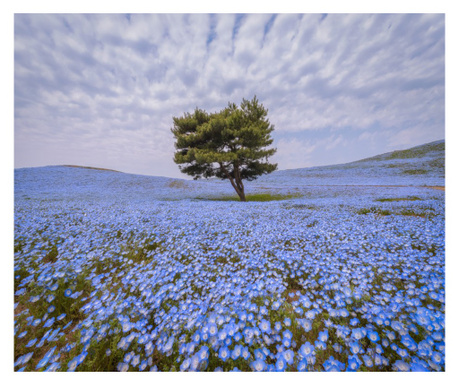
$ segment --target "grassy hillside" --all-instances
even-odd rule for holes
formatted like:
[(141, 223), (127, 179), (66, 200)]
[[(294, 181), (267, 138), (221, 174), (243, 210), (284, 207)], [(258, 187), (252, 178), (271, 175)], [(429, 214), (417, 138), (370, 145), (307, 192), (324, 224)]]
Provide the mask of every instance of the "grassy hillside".
[[(267, 200), (284, 199), (307, 195), (318, 196), (311, 188), (321, 186), (334, 186), (334, 190), (326, 193), (337, 193), (337, 186), (445, 186), (445, 141), (437, 141), (405, 150), (388, 153), (346, 164), (278, 171), (260, 178), (254, 181), (245, 183), (247, 194), (257, 200)], [(105, 199), (110, 196), (134, 199), (158, 199), (162, 200), (205, 199), (231, 200), (237, 196), (228, 181), (212, 180), (190, 180), (129, 174), (113, 170), (82, 166), (69, 165), (15, 169), (15, 198), (38, 199)]]
[(269, 184), (282, 184), (287, 185), (294, 181), (300, 185), (383, 185), (444, 186), (445, 170), (445, 141), (441, 140), (404, 150), (392, 152), (344, 164), (287, 170), (282, 170), (260, 178), (258, 183)]

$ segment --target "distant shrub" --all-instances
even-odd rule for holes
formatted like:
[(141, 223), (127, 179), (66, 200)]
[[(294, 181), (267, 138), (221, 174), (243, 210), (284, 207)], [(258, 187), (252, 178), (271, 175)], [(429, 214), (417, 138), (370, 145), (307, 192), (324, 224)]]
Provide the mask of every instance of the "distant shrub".
[[(250, 194), (246, 195), (246, 200), (250, 202), (250, 201), (255, 202), (260, 202), (275, 201), (286, 200), (299, 197), (299, 194), (276, 194), (262, 193), (260, 194)], [(217, 201), (239, 201), (239, 197), (235, 196), (220, 196), (222, 197), (201, 198), (197, 198), (199, 199)]]
[(357, 214), (361, 215), (372, 214), (382, 215), (386, 216), (387, 215), (391, 215), (391, 212), (388, 210), (384, 210), (374, 207), (370, 207), (372, 208), (364, 208), (357, 211)]
[(403, 174), (412, 175), (416, 175), (427, 174), (428, 171), (423, 169), (412, 169), (410, 170), (405, 170), (404, 169)]
[(169, 182), (167, 186), (170, 188), (186, 188), (186, 183), (184, 181), (180, 180), (173, 180)]
[(438, 143), (433, 143), (415, 147), (410, 149), (405, 150), (395, 151), (389, 154), (388, 159), (405, 159), (422, 157), (432, 152), (445, 152), (445, 141)]
[(437, 158), (429, 162), (429, 166), (435, 168), (445, 168), (445, 159), (443, 158)]
[(376, 199), (376, 201), (381, 202), (390, 202), (409, 201), (414, 201), (421, 200), (421, 198), (414, 196), (410, 196), (412, 197), (398, 198), (384, 198)]

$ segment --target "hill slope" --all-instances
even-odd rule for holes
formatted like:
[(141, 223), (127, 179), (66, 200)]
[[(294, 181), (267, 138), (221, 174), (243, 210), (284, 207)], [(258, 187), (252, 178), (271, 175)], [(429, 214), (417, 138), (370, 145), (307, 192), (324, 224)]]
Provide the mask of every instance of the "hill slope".
[(259, 179), (258, 183), (290, 184), (293, 180), (298, 185), (401, 185), (424, 186), (444, 186), (445, 180), (445, 141), (441, 140), (404, 150), (391, 152), (349, 163), (335, 165), (277, 171)]
[[(105, 199), (110, 196), (120, 200), (133, 199), (154, 199), (169, 200), (226, 195), (233, 195), (234, 191), (228, 181), (212, 180), (202, 180), (194, 181), (170, 178), (128, 174), (105, 169), (77, 166), (50, 166), (46, 167), (15, 169), (15, 198), (34, 199)], [(445, 186), (445, 142), (442, 140), (405, 150), (388, 153), (346, 164), (277, 171), (251, 182), (246, 182), (246, 192), (298, 193), (314, 186), (436, 186)]]

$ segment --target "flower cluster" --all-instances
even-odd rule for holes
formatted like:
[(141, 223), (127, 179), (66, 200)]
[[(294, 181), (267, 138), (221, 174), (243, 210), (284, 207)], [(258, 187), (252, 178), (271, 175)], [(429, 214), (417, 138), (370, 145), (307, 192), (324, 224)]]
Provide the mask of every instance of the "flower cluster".
[[(64, 177), (73, 177), (76, 171), (57, 168), (32, 178), (30, 169), (16, 174), (15, 227), (15, 370), (20, 371), (343, 371), (445, 371), (444, 192), (420, 187), (310, 187), (304, 190), (304, 197), (285, 201), (258, 203), (221, 202), (186, 199), (171, 201), (149, 196), (128, 183), (131, 188), (110, 196), (83, 183), (73, 196), (70, 189), (54, 190), (52, 197), (46, 197), (46, 175), (58, 172)], [(371, 206), (378, 210), (361, 211)]]

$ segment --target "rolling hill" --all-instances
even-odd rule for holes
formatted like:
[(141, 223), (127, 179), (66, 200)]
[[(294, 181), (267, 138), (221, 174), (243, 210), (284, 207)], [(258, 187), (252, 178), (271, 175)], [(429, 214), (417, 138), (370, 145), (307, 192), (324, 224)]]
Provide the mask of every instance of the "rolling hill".
[[(172, 200), (235, 194), (228, 181), (212, 180), (189, 180), (129, 174), (98, 168), (66, 165), (15, 169), (15, 198), (36, 199), (103, 199), (108, 196), (123, 199), (157, 199)], [(302, 193), (306, 189), (321, 186), (445, 186), (445, 141), (441, 140), (404, 150), (391, 152), (349, 163), (336, 165), (276, 171), (251, 182), (246, 182), (246, 192)]]

